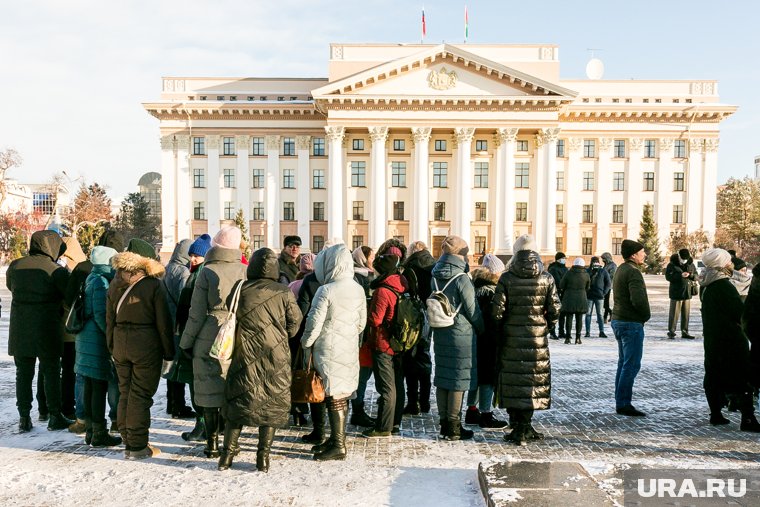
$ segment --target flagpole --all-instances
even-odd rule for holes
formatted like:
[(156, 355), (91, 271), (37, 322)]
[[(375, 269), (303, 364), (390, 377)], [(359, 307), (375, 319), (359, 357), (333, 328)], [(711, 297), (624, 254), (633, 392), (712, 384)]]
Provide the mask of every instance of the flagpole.
[(423, 4), (422, 11), (422, 16), (421, 23), (422, 21), (421, 40), (421, 44), (424, 44), (424, 40), (426, 35), (426, 29), (425, 10), (424, 6)]
[(468, 23), (468, 13), (467, 6), (465, 3), (464, 16), (465, 25), (464, 28), (464, 42), (466, 45), (468, 38), (468, 34), (469, 30)]

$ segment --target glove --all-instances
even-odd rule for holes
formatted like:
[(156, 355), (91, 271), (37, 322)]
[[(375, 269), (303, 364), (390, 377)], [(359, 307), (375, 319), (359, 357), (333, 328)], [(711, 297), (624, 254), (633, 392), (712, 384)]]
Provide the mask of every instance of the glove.
[(164, 376), (168, 374), (171, 370), (174, 364), (173, 360), (168, 361), (164, 360), (162, 365), (161, 376)]

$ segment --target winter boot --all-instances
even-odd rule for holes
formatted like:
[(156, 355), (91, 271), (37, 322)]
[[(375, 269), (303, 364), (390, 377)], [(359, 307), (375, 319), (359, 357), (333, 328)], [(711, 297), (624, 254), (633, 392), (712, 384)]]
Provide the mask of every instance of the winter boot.
[(197, 414), (195, 412), (191, 407), (186, 406), (178, 406), (175, 402), (175, 407), (172, 414), (172, 418), (179, 419), (186, 419), (195, 418)]
[(157, 456), (161, 454), (161, 450), (157, 447), (148, 444), (145, 448), (138, 450), (129, 450), (127, 454), (125, 451), (125, 457), (129, 459), (144, 459)]
[(570, 344), (571, 342), (571, 341), (570, 337), (566, 335), (565, 339), (564, 344)]
[(459, 427), (459, 434), (460, 440), (468, 440), (474, 438), (474, 431), (470, 430), (463, 427), (460, 420), (455, 420), (450, 423), (452, 427), (457, 426)]
[(320, 403), (318, 404), (310, 404), (312, 422), (313, 424), (313, 431), (310, 433), (302, 436), (301, 440), (306, 443), (311, 443), (317, 445), (319, 445), (325, 442), (325, 433), (324, 426), (326, 411), (326, 403)]
[(743, 414), (741, 419), (740, 430), (742, 431), (760, 433), (760, 424), (753, 413), (749, 414)]
[(344, 460), (347, 452), (345, 442), (346, 421), (348, 409), (346, 399), (337, 400), (330, 398), (328, 409), (328, 416), (331, 430), (330, 445), (321, 452), (315, 454), (314, 459), (319, 461), (334, 460)]
[(403, 414), (408, 415), (419, 415), (420, 413), (420, 409), (419, 404), (415, 401), (416, 402), (409, 401), (403, 410)]
[(465, 424), (479, 424), (480, 420), (481, 414), (476, 406), (471, 406), (467, 408), (465, 416)]
[(85, 433), (85, 420), (81, 419), (76, 419), (75, 422), (68, 427), (68, 431), (75, 434), (80, 434)]
[(439, 436), (443, 438), (445, 438), (449, 431), (449, 424), (447, 419), (440, 419), (439, 424), (440, 422), (440, 429)]
[(111, 436), (104, 421), (100, 423), (95, 423), (91, 424), (92, 433), (91, 442), (91, 447), (110, 447), (120, 445), (122, 441), (121, 437), (115, 436)]
[(576, 332), (575, 343), (576, 344), (582, 344), (581, 337), (581, 335), (579, 331), (577, 334)]
[(504, 440), (513, 444), (521, 446), (526, 444), (526, 428), (524, 423), (516, 423), (514, 428), (511, 433), (504, 436)]
[(93, 426), (91, 420), (85, 420), (85, 444), (90, 445), (91, 445), (93, 436)]
[(507, 424), (507, 422), (502, 420), (497, 419), (492, 412), (481, 412), (479, 424), (480, 428), (485, 429), (499, 429), (504, 428)]
[[(370, 427), (374, 426), (376, 422), (375, 418), (370, 417), (364, 410), (364, 402), (352, 400), (352, 412), (350, 420), (350, 424), (355, 426), (366, 427)], [(324, 413), (322, 417), (324, 418)]]
[(710, 421), (709, 419), (710, 424), (715, 426), (729, 424), (730, 422), (728, 419), (723, 416), (721, 412), (716, 412), (718, 413), (711, 413), (710, 416)]
[(204, 453), (208, 458), (219, 458), (218, 439), (220, 416), (218, 408), (204, 408), (204, 419), (206, 426), (206, 440), (207, 444)]
[(524, 434), (526, 440), (544, 440), (544, 434), (537, 431), (533, 428), (532, 424), (527, 424)]
[(181, 438), (186, 441), (197, 442), (201, 442), (206, 440), (206, 436), (205, 425), (204, 419), (202, 415), (196, 415), (196, 422), (194, 428), (189, 432), (184, 432), (181, 434)]
[(418, 398), (420, 410), (421, 413), (429, 413), (431, 408), (430, 404), (431, 386), (431, 382), (429, 374), (424, 374), (419, 377), (420, 388), (419, 386), (419, 398)]
[(225, 431), (223, 447), (221, 451), (218, 466), (218, 470), (222, 471), (230, 468), (234, 458), (239, 452), (239, 439), (242, 428), (234, 428), (228, 425)]
[(270, 461), (269, 456), (275, 433), (275, 428), (268, 426), (260, 426), (259, 431), (258, 446), (257, 451), (256, 466), (257, 470), (266, 473), (268, 473)]
[(65, 418), (60, 412), (56, 414), (50, 414), (47, 429), (50, 431), (66, 430), (75, 421)]
[(19, 432), (22, 433), (30, 432), (33, 427), (30, 415), (25, 416), (20, 416), (19, 423)]

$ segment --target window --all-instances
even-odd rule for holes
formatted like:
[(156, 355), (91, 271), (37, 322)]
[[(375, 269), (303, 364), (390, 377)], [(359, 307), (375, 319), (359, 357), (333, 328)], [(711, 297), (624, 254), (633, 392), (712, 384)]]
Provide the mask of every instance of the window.
[(257, 220), (261, 221), (266, 219), (265, 218), (263, 202), (253, 202), (252, 215), (253, 220)]
[(596, 149), (595, 140), (583, 139), (583, 158), (594, 158), (596, 155)]
[(205, 137), (193, 137), (193, 155), (206, 155), (205, 148)]
[(587, 171), (583, 173), (583, 191), (594, 191), (594, 171)]
[(448, 167), (447, 162), (433, 162), (433, 187), (438, 188), (447, 188), (447, 169)]
[(312, 218), (315, 222), (323, 222), (325, 219), (325, 203), (321, 202), (314, 202), (314, 214)]
[(624, 172), (613, 172), (613, 191), (625, 191), (625, 176)]
[(445, 202), (434, 202), (434, 220), (439, 221), (446, 221), (445, 214)]
[(223, 137), (223, 155), (227, 156), (231, 156), (236, 154), (235, 147), (234, 137)]
[(562, 204), (557, 204), (555, 205), (556, 223), (564, 223), (564, 205)]
[(475, 202), (475, 221), (487, 221), (487, 202)]
[(475, 239), (475, 253), (478, 254), (485, 254), (486, 248), (487, 248), (486, 243), (486, 237), (484, 236), (476, 236)]
[(565, 184), (564, 171), (557, 171), (556, 176), (556, 190), (559, 191), (564, 191), (565, 189)]
[(613, 158), (626, 158), (626, 140), (621, 140), (615, 139), (613, 142)]
[(685, 182), (684, 177), (685, 176), (683, 172), (674, 172), (673, 190), (676, 191), (684, 191), (685, 186), (684, 185)]
[(584, 204), (582, 208), (582, 222), (585, 223), (593, 223), (593, 204)]
[(263, 137), (252, 137), (252, 155), (256, 156), (260, 156), (265, 155), (265, 142)]
[(555, 237), (555, 251), (559, 252), (564, 250), (563, 239), (563, 237)]
[(563, 139), (558, 139), (556, 143), (556, 157), (560, 158), (564, 158), (565, 156), (565, 140)]
[(521, 222), (527, 221), (528, 217), (527, 210), (527, 202), (517, 202), (515, 205), (515, 220), (518, 221), (523, 221)]
[(406, 220), (405, 219), (404, 206), (404, 202), (400, 201), (393, 201), (393, 220), (400, 221)]
[(401, 162), (395, 161), (391, 162), (392, 174), (392, 187), (406, 187), (406, 162)]
[(643, 191), (654, 191), (655, 179), (654, 172), (643, 172)]
[(515, 188), (529, 188), (529, 163), (515, 163)]
[(488, 188), (488, 176), (489, 166), (488, 162), (475, 162), (474, 165), (474, 188)]
[(686, 158), (686, 140), (675, 140), (674, 145), (674, 158)]
[(443, 152), (447, 151), (447, 145), (445, 140), (436, 139), (434, 143), (434, 151)]
[(612, 239), (612, 250), (613, 255), (621, 255), (622, 245), (622, 238), (614, 237)]
[(223, 169), (223, 186), (226, 188), (235, 188), (235, 169)]
[(234, 220), (236, 212), (236, 211), (233, 205), (233, 202), (229, 201), (225, 201), (224, 204), (224, 220)]
[(366, 187), (366, 163), (362, 161), (351, 161), (351, 187)]
[(312, 237), (312, 253), (316, 253), (315, 254), (320, 252), (324, 246), (324, 236), (318, 235), (316, 235)]
[(656, 139), (644, 139), (644, 158), (656, 158)]
[(202, 168), (195, 168), (193, 171), (193, 188), (205, 188), (205, 170)]
[(283, 169), (283, 182), (282, 186), (286, 189), (290, 189), (295, 188), (295, 169)]
[(312, 139), (312, 156), (325, 156), (325, 138), (316, 138), (316, 137)]
[(405, 244), (405, 237), (403, 236), (394, 235), (393, 238), (393, 239), (398, 241), (403, 244)]
[(582, 240), (582, 255), (592, 255), (593, 246), (592, 245), (593, 241), (593, 237), (583, 237)]
[(264, 245), (264, 236), (262, 235), (253, 235), (252, 238), (252, 247), (254, 251), (259, 249), (263, 247)]
[(283, 202), (283, 221), (291, 221), (295, 220), (295, 215), (294, 202)]
[(196, 220), (206, 220), (205, 209), (205, 203), (202, 201), (194, 201), (193, 206), (193, 218)]
[(484, 152), (488, 150), (488, 144), (487, 140), (476, 140), (475, 145), (475, 151), (480, 152)]
[(621, 204), (614, 204), (613, 207), (612, 219), (612, 223), (616, 223), (618, 224), (623, 223), (623, 205)]
[(526, 140), (517, 140), (516, 143), (516, 151), (519, 152), (527, 152), (528, 150), (528, 141)]
[(253, 169), (252, 180), (252, 188), (264, 188), (265, 184), (264, 173), (264, 169)]
[(405, 151), (405, 140), (401, 139), (394, 139), (393, 142), (393, 150), (396, 151)]
[(295, 148), (295, 138), (291, 137), (284, 137), (283, 140), (283, 147), (282, 156), (295, 156), (296, 153)]
[(352, 236), (352, 250), (354, 250), (361, 247), (364, 243), (364, 237), (361, 235), (356, 235)]
[(314, 189), (325, 189), (325, 171), (322, 169), (314, 169), (312, 174), (313, 176), (313, 185), (312, 185)]
[(682, 224), (683, 222), (683, 205), (674, 205), (673, 208), (673, 223), (676, 224)]
[(353, 207), (352, 205), (353, 213), (353, 220), (364, 220), (364, 201), (353, 201)]
[(364, 150), (364, 140), (362, 139), (353, 139), (352, 142), (352, 147), (354, 151), (360, 151)]

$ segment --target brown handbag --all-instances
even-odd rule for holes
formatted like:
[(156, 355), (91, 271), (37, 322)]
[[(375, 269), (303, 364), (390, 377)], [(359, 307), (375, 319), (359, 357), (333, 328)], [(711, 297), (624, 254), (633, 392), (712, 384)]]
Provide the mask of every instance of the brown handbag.
[[(320, 403), (324, 401), (325, 397), (325, 392), (323, 382), (318, 372), (312, 368), (312, 354), (310, 353), (306, 369), (294, 369), (292, 373), (291, 394), (291, 403)], [(299, 347), (295, 364), (299, 366), (303, 364), (303, 348)]]

